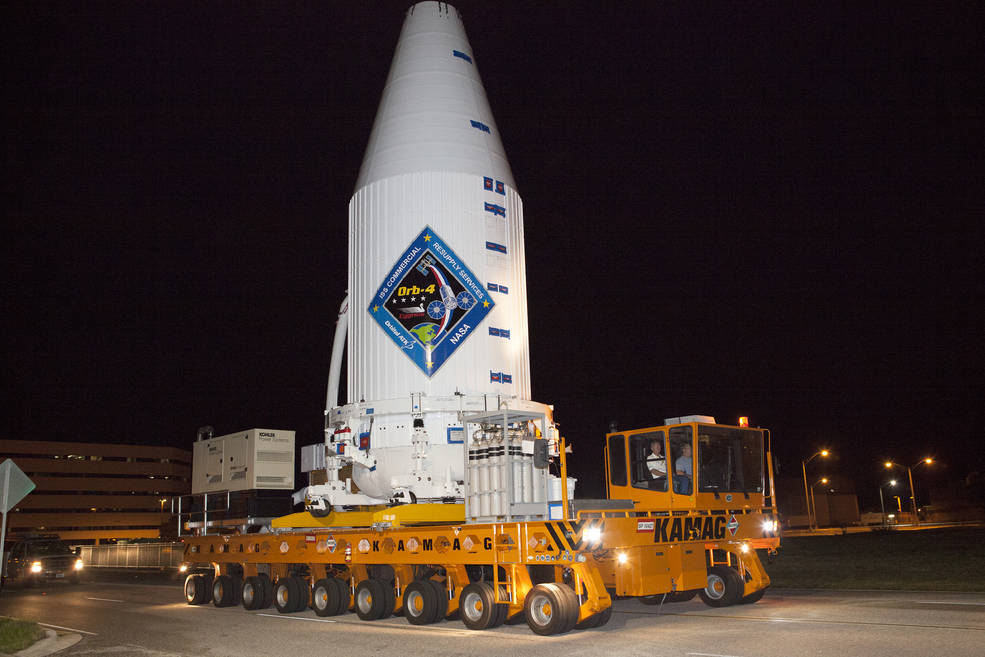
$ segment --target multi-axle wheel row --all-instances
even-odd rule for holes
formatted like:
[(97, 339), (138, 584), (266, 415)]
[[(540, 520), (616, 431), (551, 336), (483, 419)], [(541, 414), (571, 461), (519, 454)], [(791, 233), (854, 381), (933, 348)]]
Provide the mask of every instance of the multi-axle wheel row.
[(691, 590), (662, 594), (642, 596), (638, 599), (645, 605), (659, 605), (665, 603), (687, 602), (697, 595), (710, 607), (723, 607), (735, 604), (751, 604), (759, 601), (765, 593), (766, 589), (760, 589), (749, 594), (745, 593), (746, 586), (742, 577), (736, 569), (721, 565), (715, 565), (708, 568), (707, 583), (704, 589)]
[[(311, 584), (308, 578), (291, 576), (281, 577), (274, 582), (265, 574), (241, 578), (229, 574), (217, 575), (193, 574), (186, 578), (184, 591), (187, 604), (203, 604), (211, 602), (219, 608), (239, 604), (250, 611), (273, 606), (281, 613), (295, 613), (310, 607), (319, 616), (339, 615), (351, 609), (363, 620), (375, 620), (392, 616), (396, 606), (396, 597), (392, 583), (385, 579), (371, 578), (360, 581), (352, 591), (348, 580), (335, 577), (322, 578)], [(611, 616), (611, 607), (578, 622), (580, 603), (574, 591), (563, 583), (544, 583), (533, 586), (525, 595), (523, 613), (508, 619), (509, 605), (497, 601), (493, 584), (487, 581), (471, 582), (461, 589), (458, 611), (448, 616), (449, 601), (445, 587), (435, 580), (419, 579), (408, 584), (403, 590), (401, 614), (413, 625), (423, 625), (458, 616), (469, 629), (486, 629), (525, 621), (534, 632), (543, 635), (561, 634), (574, 628), (583, 629), (605, 625)]]

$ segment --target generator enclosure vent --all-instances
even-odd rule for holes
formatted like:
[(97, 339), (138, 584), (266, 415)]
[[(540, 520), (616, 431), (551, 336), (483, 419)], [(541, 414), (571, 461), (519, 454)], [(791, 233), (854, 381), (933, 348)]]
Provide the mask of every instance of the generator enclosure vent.
[(195, 442), (193, 450), (192, 494), (260, 489), (294, 489), (295, 445), (295, 432), (287, 430), (251, 429)]

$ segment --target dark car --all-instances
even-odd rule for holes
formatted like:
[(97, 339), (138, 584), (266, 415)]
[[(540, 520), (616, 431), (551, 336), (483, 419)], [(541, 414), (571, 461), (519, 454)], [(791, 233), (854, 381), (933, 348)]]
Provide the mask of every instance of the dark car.
[(16, 583), (31, 586), (46, 580), (64, 579), (74, 583), (79, 581), (83, 565), (78, 548), (74, 549), (56, 536), (49, 535), (18, 537), (9, 542), (4, 551), (3, 578), (4, 583)]

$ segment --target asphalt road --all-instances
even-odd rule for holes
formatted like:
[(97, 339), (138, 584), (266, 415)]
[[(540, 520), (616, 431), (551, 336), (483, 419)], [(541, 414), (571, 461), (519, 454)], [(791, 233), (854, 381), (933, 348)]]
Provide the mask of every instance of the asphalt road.
[(219, 657), (341, 655), (352, 657), (393, 654), (398, 656), (519, 655), (549, 657), (645, 655), (649, 657), (806, 657), (810, 656), (923, 657), (940, 655), (978, 657), (985, 653), (985, 594), (909, 592), (770, 590), (760, 603), (720, 609), (708, 608), (698, 600), (652, 608), (630, 599), (616, 601), (611, 622), (604, 627), (552, 637), (537, 637), (525, 625), (505, 626), (487, 631), (469, 631), (457, 620), (416, 628), (400, 617), (365, 623), (351, 613), (330, 619), (318, 618), (312, 611), (282, 616), (273, 609), (252, 613), (239, 608), (190, 607), (184, 603), (180, 584), (121, 582), (93, 582), (75, 586), (60, 582), (40, 589), (6, 590), (0, 595), (0, 614), (38, 621), (58, 630), (82, 633), (82, 641), (58, 654), (67, 656), (102, 655), (147, 657), (198, 656)]

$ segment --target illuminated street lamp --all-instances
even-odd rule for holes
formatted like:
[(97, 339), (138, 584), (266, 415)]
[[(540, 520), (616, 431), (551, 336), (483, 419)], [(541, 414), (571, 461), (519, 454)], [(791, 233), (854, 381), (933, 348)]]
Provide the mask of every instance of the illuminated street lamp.
[(811, 485), (810, 490), (810, 496), (811, 508), (815, 524), (815, 530), (817, 523), (817, 517), (815, 499), (814, 493), (814, 489), (818, 484), (825, 485), (829, 483), (829, 478), (824, 477), (819, 480)]
[(826, 457), (831, 453), (826, 449), (822, 449), (805, 460), (802, 460), (802, 467), (805, 495), (805, 503), (810, 529), (814, 529), (814, 523), (811, 511), (810, 494), (807, 481), (806, 470), (806, 465), (815, 458), (819, 456)]
[[(880, 504), (882, 513), (883, 525), (885, 526), (887, 523), (887, 518), (884, 504), (883, 487), (887, 484), (880, 484), (879, 487)], [(891, 486), (895, 487), (897, 483), (895, 479), (885, 482)]]
[[(920, 525), (915, 500), (915, 492), (912, 475), (912, 469), (922, 464), (930, 465), (934, 462), (932, 458), (927, 457), (922, 459), (913, 465), (906, 467), (909, 480), (910, 492), (910, 497), (915, 525)], [(903, 465), (890, 461), (886, 461), (884, 465), (886, 469), (892, 469), (896, 467), (903, 468)]]

